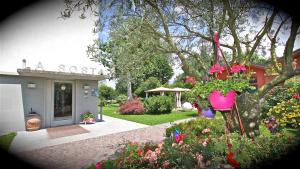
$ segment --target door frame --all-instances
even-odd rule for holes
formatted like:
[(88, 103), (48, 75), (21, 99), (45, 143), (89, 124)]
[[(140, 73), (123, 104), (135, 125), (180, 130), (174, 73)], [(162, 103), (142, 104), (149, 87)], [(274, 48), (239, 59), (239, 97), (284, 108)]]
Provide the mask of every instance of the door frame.
[[(51, 112), (50, 123), (50, 127), (60, 126), (64, 125), (68, 125), (75, 124), (75, 115), (76, 117), (75, 110), (75, 83), (74, 81), (56, 80), (52, 80), (51, 83), (51, 96), (52, 94), (51, 101)], [(72, 84), (72, 117), (71, 119), (59, 120), (54, 120), (54, 101), (55, 97), (54, 96), (54, 92), (55, 82), (70, 83)]]

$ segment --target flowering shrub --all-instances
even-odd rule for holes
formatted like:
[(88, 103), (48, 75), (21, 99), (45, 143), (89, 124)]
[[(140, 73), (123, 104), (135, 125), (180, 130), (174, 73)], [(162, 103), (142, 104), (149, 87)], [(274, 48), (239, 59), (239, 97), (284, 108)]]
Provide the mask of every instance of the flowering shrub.
[(278, 128), (278, 123), (277, 123), (275, 118), (270, 118), (264, 121), (266, 126), (271, 133), (273, 133), (278, 129), (277, 126)]
[[(127, 144), (123, 150), (119, 154), (115, 160), (102, 161), (97, 163), (102, 169), (115, 168), (119, 169), (132, 168), (139, 168), (144, 169), (149, 168), (167, 169), (178, 168), (232, 168), (236, 167), (247, 168), (259, 168), (266, 163), (266, 160), (276, 160), (284, 153), (290, 149), (293, 145), (298, 144), (297, 139), (293, 140), (293, 136), (288, 136), (285, 129), (278, 133), (267, 135), (261, 135), (253, 140), (247, 137), (243, 137), (237, 133), (231, 133), (229, 138), (230, 144), (226, 143), (227, 138), (224, 134), (224, 119), (214, 119), (210, 120), (199, 118), (199, 119), (184, 123), (179, 124), (167, 129), (167, 138), (161, 144), (149, 143), (144, 144), (132, 143)], [(263, 125), (262, 127), (265, 131), (269, 132)], [(179, 138), (183, 139), (176, 139), (176, 133)], [(96, 166), (94, 165), (89, 168), (96, 168)]]
[(293, 95), (296, 96), (286, 101), (283, 101), (279, 103), (277, 103), (277, 105), (271, 108), (268, 113), (268, 116), (275, 118), (277, 123), (281, 126), (283, 127), (285, 126), (292, 127), (296, 128), (300, 126), (300, 99), (298, 99), (297, 100), (297, 95)]
[(136, 99), (135, 100), (129, 101), (125, 103), (120, 106), (118, 112), (119, 110), (120, 114), (128, 114), (126, 115), (132, 114), (139, 115), (144, 114), (145, 111), (143, 103), (140, 100)]
[(147, 98), (144, 102), (147, 113), (152, 114), (164, 114), (171, 113), (172, 109), (174, 104), (171, 97), (165, 96), (152, 96), (154, 97)]

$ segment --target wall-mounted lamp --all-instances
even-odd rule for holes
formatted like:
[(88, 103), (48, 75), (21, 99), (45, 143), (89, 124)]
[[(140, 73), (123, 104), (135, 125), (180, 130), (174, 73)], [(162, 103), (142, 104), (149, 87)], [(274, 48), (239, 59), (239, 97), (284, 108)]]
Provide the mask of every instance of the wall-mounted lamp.
[(36, 84), (34, 83), (28, 83), (27, 86), (29, 88), (36, 88)]
[(85, 90), (89, 90), (90, 88), (90, 86), (88, 85), (83, 85), (83, 89)]
[(64, 86), (63, 84), (61, 87), (61, 91), (62, 89), (64, 91), (66, 88), (65, 84)]

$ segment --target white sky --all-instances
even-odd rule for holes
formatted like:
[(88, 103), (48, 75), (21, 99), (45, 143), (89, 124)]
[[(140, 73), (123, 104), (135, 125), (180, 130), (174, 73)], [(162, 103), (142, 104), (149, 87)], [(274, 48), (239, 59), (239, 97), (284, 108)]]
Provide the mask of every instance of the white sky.
[[(67, 72), (71, 66), (76, 66), (79, 72), (82, 67), (88, 67), (88, 74), (92, 74), (92, 68), (96, 68), (95, 72), (97, 72), (104, 68), (97, 63), (89, 60), (86, 53), (87, 47), (97, 35), (92, 34), (93, 23), (94, 25), (93, 19), (80, 19), (76, 16), (66, 20), (58, 19), (63, 8), (64, 7), (63, 0), (58, 1), (45, 1), (37, 3), (20, 11), (19, 11), (1, 23), (0, 28), (0, 71), (5, 72), (16, 72), (17, 68), (23, 68), (22, 59), (26, 59), (27, 63), (26, 66), (35, 69), (39, 62), (41, 62), (45, 70), (57, 71), (60, 64), (64, 64)], [(111, 81), (109, 86), (114, 86)]]

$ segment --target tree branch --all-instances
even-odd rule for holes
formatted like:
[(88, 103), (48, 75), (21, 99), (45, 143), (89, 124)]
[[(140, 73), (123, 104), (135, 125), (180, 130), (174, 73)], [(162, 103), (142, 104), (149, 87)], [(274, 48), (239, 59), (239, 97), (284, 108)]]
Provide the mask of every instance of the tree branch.
[(266, 23), (263, 30), (260, 35), (258, 35), (256, 40), (250, 51), (247, 55), (245, 61), (245, 63), (248, 63), (253, 55), (253, 54), (257, 48), (265, 34), (270, 31), (271, 28), (275, 17), (278, 12), (278, 10), (276, 9), (274, 9), (270, 18)]

